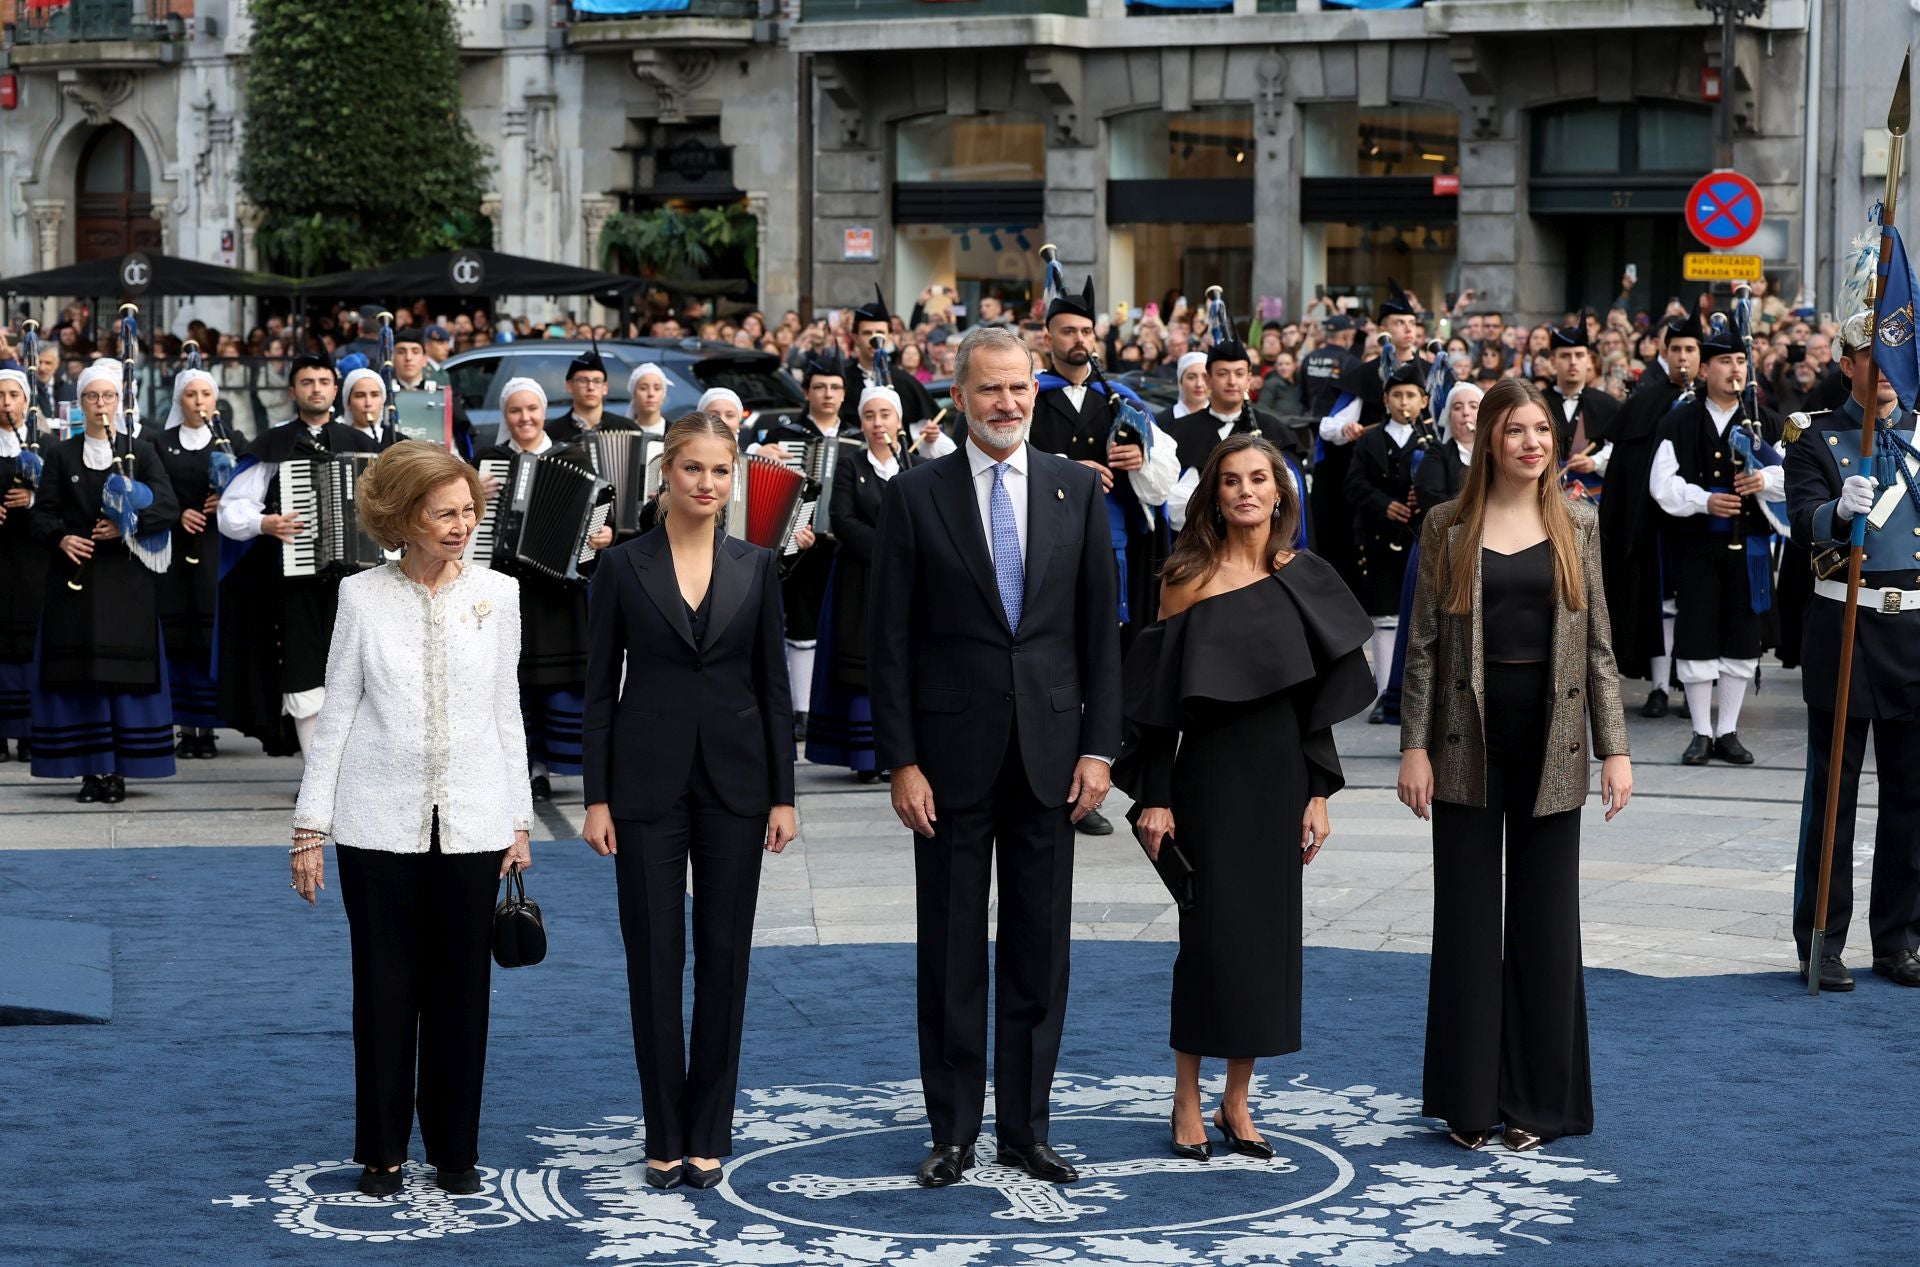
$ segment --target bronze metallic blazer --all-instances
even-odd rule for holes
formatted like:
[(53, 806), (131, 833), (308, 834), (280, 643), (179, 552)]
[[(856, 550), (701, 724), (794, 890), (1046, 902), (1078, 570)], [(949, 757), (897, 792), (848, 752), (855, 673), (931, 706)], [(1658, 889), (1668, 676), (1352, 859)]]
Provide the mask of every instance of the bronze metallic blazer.
[[(1444, 613), (1439, 574), (1442, 553), (1450, 550), (1458, 533), (1456, 500), (1429, 511), (1420, 542), (1419, 570), (1407, 646), (1402, 705), (1401, 749), (1425, 749), (1430, 755), (1437, 799), (1479, 808), (1486, 804), (1482, 607), (1479, 562), (1475, 559), (1475, 602), (1470, 616)], [(1555, 605), (1550, 666), (1553, 695), (1541, 781), (1533, 813), (1537, 817), (1580, 808), (1591, 784), (1584, 720), (1591, 715), (1592, 745), (1596, 756), (1628, 755), (1628, 744), (1601, 570), (1596, 511), (1584, 502), (1571, 503), (1586, 600), (1583, 612)]]

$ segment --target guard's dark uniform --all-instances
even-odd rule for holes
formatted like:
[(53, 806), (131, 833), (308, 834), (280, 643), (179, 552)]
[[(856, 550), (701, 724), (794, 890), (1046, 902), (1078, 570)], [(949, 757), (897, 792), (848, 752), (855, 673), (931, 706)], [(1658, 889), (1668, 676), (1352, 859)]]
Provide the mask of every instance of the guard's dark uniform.
[[(1920, 944), (1920, 779), (1911, 776), (1920, 766), (1920, 646), (1920, 519), (1911, 464), (1905, 459), (1881, 461), (1875, 473), (1883, 490), (1898, 484), (1905, 491), (1882, 528), (1867, 531), (1852, 666), (1824, 954), (1836, 955), (1846, 946), (1853, 909), (1854, 830), (1861, 764), (1870, 728), (1880, 773), (1869, 923), (1876, 972), (1884, 962), (1902, 984), (1920, 984), (1920, 967), (1902, 963)], [(1818, 584), (1804, 616), (1803, 697), (1807, 706), (1808, 764), (1793, 917), (1793, 933), (1803, 962), (1810, 952), (1845, 600), (1845, 570)], [(1860, 449), (1862, 409), (1850, 396), (1838, 411), (1815, 419), (1814, 426), (1787, 447), (1785, 458), (1788, 503), (1794, 540), (1812, 551), (1846, 550), (1851, 526), (1834, 512), (1846, 476), (1867, 473)], [(1914, 415), (1898, 419), (1898, 439), (1914, 444)]]

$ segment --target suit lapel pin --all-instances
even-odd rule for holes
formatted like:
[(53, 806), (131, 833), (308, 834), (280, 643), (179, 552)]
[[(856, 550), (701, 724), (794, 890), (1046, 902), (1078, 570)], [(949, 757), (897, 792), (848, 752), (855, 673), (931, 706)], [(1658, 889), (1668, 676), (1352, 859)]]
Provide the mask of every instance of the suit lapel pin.
[(1065, 495), (1063, 488), (1056, 488), (1056, 499), (1064, 501)]

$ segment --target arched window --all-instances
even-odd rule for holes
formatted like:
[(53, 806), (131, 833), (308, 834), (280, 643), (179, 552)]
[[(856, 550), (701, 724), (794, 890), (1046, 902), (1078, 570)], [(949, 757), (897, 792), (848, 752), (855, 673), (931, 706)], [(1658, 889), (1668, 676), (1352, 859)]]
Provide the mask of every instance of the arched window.
[(151, 175), (145, 155), (133, 134), (121, 124), (107, 124), (89, 138), (81, 155), (76, 178), (76, 261), (121, 255), (133, 250), (158, 250), (162, 244), (159, 223), (152, 218)]

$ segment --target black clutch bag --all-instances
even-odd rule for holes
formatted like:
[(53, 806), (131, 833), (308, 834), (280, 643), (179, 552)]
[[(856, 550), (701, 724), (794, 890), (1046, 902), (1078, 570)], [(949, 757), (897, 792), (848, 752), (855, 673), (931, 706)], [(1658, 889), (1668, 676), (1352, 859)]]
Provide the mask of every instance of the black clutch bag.
[[(1183, 911), (1191, 909), (1196, 902), (1195, 869), (1189, 857), (1171, 835), (1162, 839), (1157, 858), (1150, 858), (1151, 863), (1179, 909)], [(1139, 836), (1138, 820), (1143, 808), (1137, 804), (1125, 816), (1144, 852), (1145, 845)]]
[(515, 866), (505, 879), (506, 893), (497, 906), (494, 917), (492, 947), (495, 962), (505, 968), (537, 965), (547, 954), (547, 936), (540, 907), (526, 896), (521, 868)]

